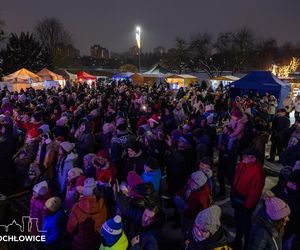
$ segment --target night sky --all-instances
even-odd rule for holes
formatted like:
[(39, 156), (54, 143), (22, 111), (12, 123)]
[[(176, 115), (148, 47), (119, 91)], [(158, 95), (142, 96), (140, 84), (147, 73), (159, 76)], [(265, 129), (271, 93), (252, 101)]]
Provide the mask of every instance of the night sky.
[(260, 38), (274, 37), (281, 43), (289, 40), (293, 42), (300, 41), (300, 0), (47, 0), (1, 0), (0, 9), (0, 17), (6, 21), (6, 32), (32, 31), (35, 22), (45, 16), (54, 16), (60, 19), (73, 36), (75, 47), (79, 48), (82, 54), (89, 54), (90, 45), (97, 44), (106, 47), (111, 51), (121, 52), (126, 50), (135, 43), (134, 32), (137, 23), (142, 27), (142, 46), (144, 51), (148, 51), (160, 45), (168, 48), (173, 46), (175, 37), (180, 35), (187, 38), (198, 32), (207, 32), (215, 34), (221, 31), (236, 30), (245, 25), (252, 29)]

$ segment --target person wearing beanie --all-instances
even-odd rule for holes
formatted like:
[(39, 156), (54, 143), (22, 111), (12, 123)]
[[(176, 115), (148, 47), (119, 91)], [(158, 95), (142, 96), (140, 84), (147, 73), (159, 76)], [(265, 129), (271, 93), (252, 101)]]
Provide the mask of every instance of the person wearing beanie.
[(197, 170), (196, 158), (196, 152), (192, 144), (192, 140), (194, 139), (187, 135), (181, 135), (175, 148), (172, 147), (172, 141), (169, 136), (167, 143), (170, 148), (171, 153), (167, 161), (167, 175), (168, 191), (172, 197), (178, 192), (184, 188), (188, 180), (188, 178), (193, 172)]
[(271, 162), (272, 162), (276, 159), (275, 158), (276, 155), (280, 155), (283, 150), (284, 150), (286, 142), (286, 138), (289, 138), (288, 133), (288, 132), (290, 125), (290, 121), (288, 117), (286, 115), (286, 111), (283, 109), (279, 109), (276, 116), (275, 117), (272, 122), (271, 143), (272, 141), (270, 152), (270, 158), (266, 159)]
[(30, 166), (28, 173), (28, 183), (30, 184), (34, 183), (35, 184), (39, 178), (41, 174), (41, 172), (38, 164), (34, 163), (31, 163)]
[(162, 238), (162, 228), (164, 224), (164, 214), (162, 210), (157, 206), (152, 204), (147, 206), (147, 207), (137, 214), (135, 218), (129, 218), (134, 222), (130, 224), (130, 229), (128, 235), (128, 239), (131, 239), (131, 250), (145, 249), (149, 248), (157, 250), (160, 249)]
[[(69, 217), (67, 225), (67, 231), (73, 236), (72, 243), (72, 250), (78, 250), (87, 249), (98, 250), (100, 246), (101, 236), (100, 238), (99, 229), (106, 220), (108, 216), (108, 210), (106, 202), (102, 196), (98, 197), (93, 193), (96, 188), (96, 181), (92, 178), (88, 178), (84, 180), (84, 185), (82, 191), (83, 196), (80, 196), (79, 201), (74, 204)], [(78, 178), (77, 182), (80, 180)]]
[(173, 130), (177, 129), (177, 125), (172, 108), (173, 107), (166, 107), (165, 106), (164, 111), (161, 117), (161, 121), (164, 129), (163, 130), (166, 134), (170, 134)]
[(62, 208), (62, 202), (60, 198), (58, 197), (51, 197), (46, 201), (45, 206), (45, 215), (42, 227), (43, 232), (42, 233), (45, 237), (46, 241), (44, 242), (45, 246), (52, 249), (57, 248), (61, 248), (61, 247), (63, 243), (63, 229), (65, 228), (66, 224), (66, 220), (67, 216)]
[(144, 165), (144, 171), (141, 177), (145, 183), (149, 182), (153, 184), (154, 189), (158, 192), (160, 191), (161, 173), (158, 160), (156, 158), (149, 156), (151, 157), (148, 157)]
[(193, 226), (191, 235), (188, 235), (188, 239), (186, 242), (186, 250), (205, 249), (218, 249), (229, 250), (228, 238), (227, 233), (221, 225), (221, 207), (214, 205), (205, 209), (198, 213)]
[(64, 195), (66, 190), (67, 182), (67, 178), (69, 170), (77, 166), (78, 164), (78, 155), (73, 152), (74, 144), (67, 141), (61, 143), (58, 152), (58, 158), (56, 166), (56, 179), (58, 186), (58, 187), (60, 194)]
[(115, 185), (117, 173), (116, 169), (110, 161), (109, 156), (107, 150), (100, 150), (97, 154), (96, 158), (95, 156), (92, 163), (96, 169), (96, 173), (97, 179), (101, 174), (102, 176), (105, 172), (109, 172), (110, 178), (110, 183), (113, 187), (114, 183)]
[(121, 176), (123, 166), (126, 160), (125, 156), (127, 155), (127, 148), (129, 141), (130, 136), (127, 130), (126, 124), (122, 125), (119, 124), (119, 126), (117, 126), (117, 130), (111, 140), (111, 150), (110, 152), (112, 163), (116, 166), (118, 174)]
[(93, 153), (95, 149), (95, 137), (92, 130), (92, 123), (89, 121), (83, 121), (75, 134), (76, 142), (76, 147), (78, 154), (80, 163), (82, 162), (83, 158), (86, 154)]
[(242, 112), (238, 109), (236, 109), (232, 112), (231, 119), (228, 125), (234, 131), (230, 134), (230, 138), (241, 139), (243, 135), (245, 127), (245, 124), (247, 120), (247, 116), (243, 116)]
[(19, 149), (17, 153), (13, 156), (14, 162), (16, 166), (16, 171), (20, 181), (24, 182), (26, 179), (30, 164), (35, 160), (36, 155), (38, 151), (39, 144), (40, 138), (39, 134), (40, 135), (36, 129), (31, 129), (27, 134), (24, 145)]
[(64, 207), (67, 211), (71, 211), (71, 209), (76, 201), (79, 199), (79, 195), (77, 191), (76, 190), (76, 184), (78, 179), (83, 173), (82, 169), (75, 167), (76, 168), (71, 168), (68, 172), (67, 180), (67, 184), (66, 193), (64, 201)]
[[(207, 155), (211, 157), (213, 156), (213, 145), (216, 140), (216, 129), (212, 126), (209, 125), (212, 123), (208, 123), (208, 118), (204, 115), (203, 114), (200, 118), (200, 124), (199, 128), (203, 131), (203, 134), (207, 135), (209, 139), (209, 142), (207, 146)], [(209, 116), (210, 120), (212, 119), (210, 118), (214, 116), (212, 115)]]
[(53, 178), (55, 162), (56, 162), (56, 158), (58, 151), (59, 144), (50, 138), (49, 134), (43, 134), (42, 132), (41, 138), (41, 142), (40, 140), (38, 151), (35, 159), (35, 163), (39, 165), (43, 171), (43, 174), (46, 174), (49, 179), (52, 180)]
[(86, 177), (91, 178), (96, 178), (96, 169), (94, 165), (93, 164), (94, 158), (97, 156), (93, 153), (87, 153), (83, 158), (83, 172)]
[(203, 172), (206, 175), (209, 188), (210, 188), (211, 194), (212, 195), (215, 186), (214, 181), (214, 177), (212, 167), (212, 161), (210, 157), (203, 157), (200, 161), (199, 166), (199, 170)]
[(40, 134), (45, 135), (49, 134), (50, 130), (50, 129), (48, 124), (45, 124), (41, 125), (38, 129), (39, 132), (40, 130)]
[(123, 178), (121, 179), (125, 180), (126, 177), (130, 171), (134, 171), (137, 172), (138, 175), (142, 175), (142, 174), (144, 170), (144, 164), (146, 160), (146, 157), (142, 150), (141, 144), (135, 140), (134, 140), (129, 143), (127, 151), (128, 155), (128, 158), (124, 168), (123, 169), (122, 174)]
[(285, 202), (287, 203), (290, 208), (291, 212), (291, 216), (290, 216), (286, 226), (285, 227), (285, 231), (283, 237), (283, 241), (287, 241), (288, 242), (291, 237), (291, 236), (299, 234), (300, 212), (300, 170), (297, 170), (297, 169), (292, 172), (288, 176), (286, 181), (284, 181), (283, 188), (272, 190), (276, 196), (277, 197), (281, 199)]
[(100, 141), (101, 149), (107, 149), (111, 147), (111, 140), (116, 130), (116, 128), (114, 124), (112, 123), (104, 123), (102, 129), (103, 132), (101, 136)]
[(283, 249), (282, 243), (282, 239), (284, 232), (285, 226), (288, 222), (291, 211), (288, 205), (282, 200), (276, 197), (271, 193), (266, 193), (264, 200), (264, 206), (259, 210), (257, 214), (253, 220), (253, 225), (250, 233), (247, 250), (266, 249), (274, 250)]
[(189, 225), (195, 218), (198, 213), (209, 206), (211, 202), (210, 191), (207, 182), (207, 177), (203, 172), (199, 170), (191, 174), (190, 178), (187, 185), (183, 189), (178, 192), (174, 198), (175, 203), (178, 211), (182, 218), (183, 228), (189, 227)]
[(242, 161), (238, 165), (235, 174), (233, 183), (231, 187), (231, 194), (230, 196), (232, 205), (234, 209), (236, 226), (237, 228), (237, 233), (233, 243), (234, 247), (241, 247), (243, 237), (245, 237), (245, 246), (247, 246), (250, 228), (251, 228), (251, 220), (252, 214), (256, 207), (260, 199), (265, 182), (265, 176), (261, 165), (257, 158), (258, 156), (257, 151), (252, 149), (244, 151)]
[(128, 246), (128, 241), (126, 236), (123, 230), (122, 218), (118, 215), (115, 216), (115, 217), (108, 220), (103, 224), (100, 230), (100, 232), (103, 238), (103, 241), (100, 247), (100, 250), (126, 250)]
[(82, 191), (83, 196), (90, 196), (94, 195), (94, 194), (96, 187), (96, 183), (94, 179), (95, 178), (88, 178), (84, 181), (84, 185)]
[(84, 184), (84, 183), (86, 179), (86, 177), (82, 175), (81, 175), (77, 178), (76, 183), (76, 190), (80, 196), (81, 194), (82, 196), (82, 191)]
[(45, 214), (44, 207), (45, 203), (49, 197), (50, 195), (48, 189), (48, 183), (45, 181), (44, 181), (37, 183), (33, 188), (33, 192), (32, 197), (30, 203), (30, 212), (29, 214), (31, 218), (38, 218), (38, 223), (37, 221), (38, 228), (34, 227), (32, 227), (31, 234), (35, 235), (38, 234), (38, 229), (42, 229), (41, 228)]

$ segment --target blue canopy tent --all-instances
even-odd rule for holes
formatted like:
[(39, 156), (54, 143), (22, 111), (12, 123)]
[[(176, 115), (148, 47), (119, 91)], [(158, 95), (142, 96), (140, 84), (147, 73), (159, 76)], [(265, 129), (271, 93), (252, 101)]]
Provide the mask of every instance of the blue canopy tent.
[(280, 108), (283, 101), (290, 91), (290, 84), (282, 81), (279, 79), (269, 71), (253, 71), (248, 74), (242, 78), (230, 84), (230, 92), (232, 97), (247, 95), (249, 91), (257, 92), (261, 95), (263, 95), (267, 92), (274, 96), (278, 99)]
[(128, 72), (123, 72), (116, 74), (112, 76), (112, 79), (116, 81), (122, 80), (126, 80), (131, 81), (131, 77), (135, 74), (134, 73)]

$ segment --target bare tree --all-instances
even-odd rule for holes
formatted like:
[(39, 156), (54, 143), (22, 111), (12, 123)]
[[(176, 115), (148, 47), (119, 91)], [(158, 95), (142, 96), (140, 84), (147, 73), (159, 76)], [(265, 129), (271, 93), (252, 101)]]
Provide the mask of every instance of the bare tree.
[(212, 41), (212, 37), (211, 35), (207, 33), (203, 33), (203, 34), (200, 33), (192, 37), (190, 43), (189, 51), (192, 58), (193, 69), (200, 69), (205, 71), (211, 78), (215, 76), (219, 76), (223, 72), (224, 66), (224, 61), (215, 53), (215, 49), (214, 45)]
[(61, 21), (54, 17), (48, 18), (50, 17), (46, 17), (36, 23), (35, 29), (35, 33), (37, 37), (42, 44), (44, 46), (52, 53), (56, 52), (57, 47), (63, 45), (65, 46), (72, 45), (72, 39), (71, 35), (61, 22)]
[(180, 74), (186, 69), (188, 61), (188, 45), (185, 39), (184, 39), (180, 37), (176, 37), (175, 42), (175, 47), (168, 50), (168, 52), (164, 58), (163, 59), (163, 63), (165, 63), (169, 69), (176, 71)]
[(5, 39), (5, 31), (4, 33), (5, 21), (4, 20), (0, 20), (0, 43), (4, 41)]
[(233, 43), (234, 63), (233, 71), (238, 71), (239, 73), (241, 69), (243, 66), (245, 70), (245, 67), (250, 65), (250, 59), (253, 54), (252, 53), (254, 49), (255, 45), (255, 39), (254, 35), (252, 31), (246, 27), (243, 27), (238, 31), (234, 34)]

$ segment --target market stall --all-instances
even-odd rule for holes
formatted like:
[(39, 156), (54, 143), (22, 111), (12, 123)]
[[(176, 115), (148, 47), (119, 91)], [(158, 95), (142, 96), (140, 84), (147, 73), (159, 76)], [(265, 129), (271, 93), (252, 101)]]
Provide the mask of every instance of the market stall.
[(20, 91), (21, 89), (25, 89), (31, 87), (35, 89), (43, 89), (44, 87), (42, 80), (38, 75), (24, 68), (21, 69), (13, 73), (3, 77), (3, 82), (6, 82), (6, 85), (9, 84), (12, 91)]

